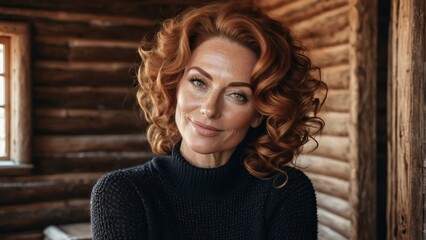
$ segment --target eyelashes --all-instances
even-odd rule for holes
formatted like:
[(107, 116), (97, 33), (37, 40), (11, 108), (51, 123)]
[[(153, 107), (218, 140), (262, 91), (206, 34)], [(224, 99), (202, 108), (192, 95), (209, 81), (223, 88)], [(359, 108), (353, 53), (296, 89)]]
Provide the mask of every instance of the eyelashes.
[[(207, 82), (202, 79), (202, 78), (195, 76), (196, 77), (191, 77), (190, 76), (189, 81), (194, 88), (199, 90), (202, 91), (207, 91), (209, 87)], [(246, 103), (248, 100), (247, 96), (243, 93), (238, 91), (232, 91), (225, 94), (228, 96), (234, 101), (240, 104)]]

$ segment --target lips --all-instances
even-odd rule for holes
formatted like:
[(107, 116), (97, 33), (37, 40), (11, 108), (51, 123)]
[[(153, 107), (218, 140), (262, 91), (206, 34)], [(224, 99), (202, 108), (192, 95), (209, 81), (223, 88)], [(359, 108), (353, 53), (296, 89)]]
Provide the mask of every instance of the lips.
[(219, 129), (213, 127), (199, 122), (190, 120), (190, 123), (193, 128), (199, 135), (207, 137), (213, 137), (218, 135), (223, 131)]

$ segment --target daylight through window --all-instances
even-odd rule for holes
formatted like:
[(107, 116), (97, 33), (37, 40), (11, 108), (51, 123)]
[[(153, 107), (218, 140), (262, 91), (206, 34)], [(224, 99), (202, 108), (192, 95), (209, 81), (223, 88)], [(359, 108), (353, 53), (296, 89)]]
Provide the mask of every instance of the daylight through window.
[(0, 37), (0, 159), (9, 159), (9, 141), (8, 126), (9, 122), (8, 119), (9, 115), (8, 110), (8, 93), (7, 88), (8, 90), (8, 84), (10, 76), (10, 59), (9, 53), (10, 51), (10, 37)]

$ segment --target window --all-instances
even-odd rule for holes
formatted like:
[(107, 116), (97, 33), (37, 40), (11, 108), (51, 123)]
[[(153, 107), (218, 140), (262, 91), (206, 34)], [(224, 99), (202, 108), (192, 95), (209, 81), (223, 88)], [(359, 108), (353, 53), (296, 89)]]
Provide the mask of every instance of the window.
[(0, 21), (0, 175), (20, 174), (25, 173), (32, 167), (31, 163), (32, 131), (31, 86), (30, 77), (30, 45), (29, 28), (28, 24), (3, 22)]
[(10, 37), (1, 36), (0, 39), (0, 160), (10, 160), (10, 142), (9, 126), (9, 118), (10, 114), (9, 109), (9, 87), (8, 83), (10, 82)]

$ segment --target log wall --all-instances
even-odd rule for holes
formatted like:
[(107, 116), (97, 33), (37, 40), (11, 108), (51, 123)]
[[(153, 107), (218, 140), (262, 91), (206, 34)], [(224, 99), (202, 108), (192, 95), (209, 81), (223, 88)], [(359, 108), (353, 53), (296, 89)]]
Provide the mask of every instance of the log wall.
[(375, 20), (374, 16), (376, 8), (375, 4), (364, 1), (334, 0), (330, 1), (300, 0), (296, 1), (276, 0), (272, 1), (262, 0), (257, 0), (260, 6), (270, 15), (289, 25), (292, 29), (296, 36), (309, 51), (314, 64), (321, 67), (323, 79), (329, 87), (329, 94), (325, 104), (325, 110), (322, 116), (326, 123), (323, 134), (319, 139), (319, 147), (315, 152), (302, 154), (296, 162), (313, 181), (317, 194), (319, 222), (319, 239), (375, 239), (375, 146)]
[(423, 214), (426, 208), (424, 204), (424, 183), (423, 179), (425, 128), (424, 112), (425, 106), (425, 65), (426, 35), (425, 28), (426, 24), (425, 15), (425, 1), (420, 0), (408, 1), (391, 0), (391, 18), (390, 31), (388, 97), (388, 137), (388, 166), (387, 219), (388, 223), (387, 234), (388, 239), (394, 240), (423, 239), (425, 231)]
[[(146, 34), (151, 37), (160, 20), (194, 4), (197, 0), (123, 1), (117, 2), (97, 0), (93, 1), (77, 0), (70, 2), (58, 3), (47, 0), (3, 0), (0, 4), (0, 20), (29, 23), (32, 29), (34, 121), (34, 159), (35, 169), (33, 175), (0, 177), (0, 239), (41, 239), (41, 229), (51, 224), (89, 221), (89, 197), (91, 188), (98, 178), (107, 171), (139, 164), (152, 158), (146, 140), (140, 134), (145, 124), (140, 120), (134, 99), (132, 69), (138, 60), (136, 49), (137, 43)], [(330, 89), (323, 116), (327, 124), (320, 140), (320, 147), (312, 154), (305, 154), (296, 162), (301, 166), (309, 166), (305, 171), (313, 181), (317, 191), (320, 239), (356, 239), (360, 227), (370, 234), (374, 224), (370, 219), (371, 212), (365, 214), (367, 220), (360, 222), (359, 210), (372, 211), (364, 206), (369, 203), (371, 188), (359, 192), (359, 173), (364, 172), (368, 164), (359, 169), (359, 152), (367, 153), (366, 161), (371, 163), (368, 154), (371, 149), (359, 149), (359, 142), (365, 140), (360, 132), (358, 118), (365, 119), (360, 113), (359, 103), (366, 104), (371, 98), (370, 91), (365, 95), (359, 92), (367, 90), (359, 84), (371, 81), (370, 72), (362, 78), (358, 77), (365, 68), (362, 61), (364, 55), (358, 51), (366, 46), (359, 43), (357, 36), (363, 36), (363, 24), (358, 16), (375, 10), (363, 1), (340, 0), (328, 1), (299, 0), (256, 0), (265, 11), (291, 25), (296, 35), (310, 51), (313, 61), (322, 68), (322, 77)], [(375, 185), (369, 174), (363, 184)], [(367, 202), (358, 202), (361, 194), (367, 194)], [(367, 34), (367, 41), (374, 45), (374, 39)], [(374, 113), (369, 118), (374, 122)]]
[(197, 2), (196, 0), (126, 1), (91, 1), (81, 0), (58, 2), (46, 0), (35, 1), (27, 0), (2, 0), (0, 4), (0, 21), (24, 22), (30, 25), (31, 31), (32, 67), (34, 148), (33, 163), (35, 167), (32, 174), (23, 176), (0, 176), (0, 239), (42, 239), (42, 229), (51, 224), (56, 224), (89, 221), (89, 205), (90, 191), (96, 180), (106, 172), (139, 164), (151, 159), (150, 149), (142, 133), (145, 126), (139, 115), (134, 96), (134, 66), (138, 63), (137, 44), (145, 35), (149, 37), (158, 29), (160, 20), (173, 15)]

